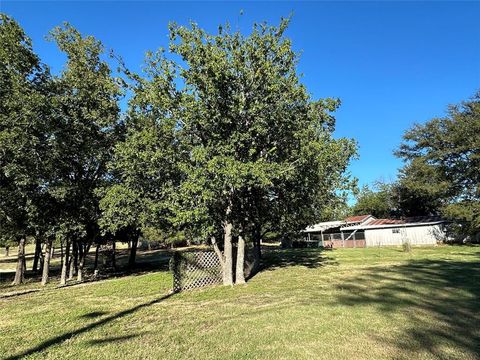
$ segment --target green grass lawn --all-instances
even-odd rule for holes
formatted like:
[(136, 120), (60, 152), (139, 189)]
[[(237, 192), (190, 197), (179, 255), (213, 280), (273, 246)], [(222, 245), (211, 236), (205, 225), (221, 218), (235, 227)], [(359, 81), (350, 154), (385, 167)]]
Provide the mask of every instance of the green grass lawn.
[(48, 288), (44, 291), (0, 299), (0, 358), (101, 359), (480, 359), (480, 246), (443, 246), (434, 248), (414, 248), (410, 254), (395, 248), (344, 249), (323, 252), (316, 249), (270, 250), (265, 253), (265, 269), (243, 286), (233, 287), (218, 287), (169, 295), (172, 279), (167, 270), (149, 272), (60, 289)]
[[(27, 271), (25, 277), (25, 283), (17, 287), (11, 285), (14, 278), (17, 261), (17, 248), (12, 248), (8, 257), (4, 256), (3, 251), (0, 255), (0, 297), (6, 293), (21, 292), (34, 289), (40, 289), (40, 284), (41, 276), (40, 272), (32, 273), (31, 269), (33, 264), (35, 246), (31, 244), (26, 246), (26, 263)], [(138, 250), (139, 255), (137, 259), (137, 266), (134, 270), (135, 274), (168, 269), (168, 261), (170, 257), (170, 251), (165, 249), (155, 249), (157, 250), (146, 251)], [(127, 269), (126, 270), (130, 251), (125, 244), (117, 243), (116, 255), (117, 271), (113, 271), (105, 268), (104, 260), (109, 260), (106, 255), (100, 252), (98, 266), (102, 278), (123, 276), (127, 273), (133, 272)], [(57, 287), (60, 279), (61, 265), (61, 249), (56, 247), (55, 252), (50, 264), (50, 283), (46, 286), (49, 288)], [(87, 279), (93, 272), (93, 266), (95, 254), (95, 248), (92, 248), (87, 256), (85, 267), (87, 274)]]

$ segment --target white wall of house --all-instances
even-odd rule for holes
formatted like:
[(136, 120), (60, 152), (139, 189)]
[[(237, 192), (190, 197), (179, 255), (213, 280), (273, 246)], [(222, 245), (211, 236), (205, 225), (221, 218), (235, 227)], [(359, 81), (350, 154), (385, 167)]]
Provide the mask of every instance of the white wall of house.
[(441, 225), (437, 224), (433, 225), (400, 227), (376, 228), (365, 229), (366, 247), (383, 246), (396, 246), (401, 245), (404, 241), (409, 240), (412, 245), (434, 245), (444, 237), (444, 232)]

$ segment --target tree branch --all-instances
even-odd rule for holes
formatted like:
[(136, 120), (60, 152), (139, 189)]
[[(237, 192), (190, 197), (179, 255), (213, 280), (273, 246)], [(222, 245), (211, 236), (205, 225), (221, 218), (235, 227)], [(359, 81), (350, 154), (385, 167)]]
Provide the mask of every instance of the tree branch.
[(211, 239), (211, 243), (212, 241), (213, 248), (220, 261), (222, 268), (224, 267), (225, 260), (223, 255), (219, 248), (217, 243), (215, 239), (216, 238), (212, 236)]

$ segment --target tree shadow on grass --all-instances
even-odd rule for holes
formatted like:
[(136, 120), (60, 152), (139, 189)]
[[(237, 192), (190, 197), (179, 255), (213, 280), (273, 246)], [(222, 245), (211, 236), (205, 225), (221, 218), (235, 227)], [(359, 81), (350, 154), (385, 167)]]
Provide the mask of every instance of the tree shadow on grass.
[(99, 317), (104, 315), (108, 313), (107, 312), (101, 311), (94, 311), (81, 315), (80, 318), (82, 318), (91, 319)]
[(26, 290), (21, 290), (13, 292), (5, 293), (0, 293), (0, 299), (6, 299), (21, 296), (32, 293), (41, 291), (41, 289), (24, 289)]
[[(0, 257), (0, 264), (15, 264), (16, 266), (17, 261), (18, 261), (16, 256), (2, 257), (4, 256)], [(33, 252), (28, 254), (26, 254), (25, 257), (26, 261), (28, 261), (33, 260), (34, 256)]]
[(329, 265), (338, 265), (338, 262), (328, 255), (332, 250), (325, 250), (321, 248), (310, 249), (308, 248), (295, 248), (293, 249), (270, 249), (262, 252), (262, 262), (260, 271), (271, 270), (278, 268), (282, 268), (294, 266), (302, 266), (308, 268), (313, 269)]
[[(52, 338), (43, 342), (36, 346), (19, 354), (7, 357), (6, 360), (16, 360), (45, 350), (49, 348), (73, 337), (84, 333), (109, 323), (114, 320), (124, 317), (146, 307), (148, 307), (170, 298), (175, 293), (169, 293), (156, 299), (140, 304), (129, 309), (127, 309), (109, 316), (80, 328)], [(108, 340), (102, 341), (107, 342)]]
[(445, 346), (452, 348), (467, 358), (480, 358), (480, 262), (437, 260), (413, 260), (404, 265), (394, 266), (387, 269), (381, 268), (372, 268), (358, 276), (346, 280), (337, 287), (343, 291), (336, 299), (337, 303), (353, 306), (367, 305), (372, 306), (387, 314), (407, 312), (409, 320), (408, 328), (394, 338), (385, 335), (374, 337), (378, 341), (398, 349), (407, 358), (418, 357), (419, 353), (426, 353), (435, 358), (442, 359), (452, 359), (452, 354), (446, 354)]
[(121, 342), (135, 338), (142, 335), (143, 334), (129, 334), (131, 335), (118, 336), (105, 338), (99, 339), (95, 339), (88, 341), (88, 344), (93, 346), (98, 345), (102, 345), (111, 343), (116, 342)]
[[(10, 271), (5, 271), (0, 273), (0, 292), (9, 291), (14, 291), (22, 289), (22, 285), (12, 285), (15, 275), (15, 269)], [(34, 272), (29, 269), (28, 268), (24, 275), (24, 284), (38, 283), (39, 289), (41, 286), (40, 284), (41, 280), (41, 272)], [(55, 265), (50, 268), (49, 277), (51, 282), (59, 281), (60, 275), (61, 270), (59, 265)]]

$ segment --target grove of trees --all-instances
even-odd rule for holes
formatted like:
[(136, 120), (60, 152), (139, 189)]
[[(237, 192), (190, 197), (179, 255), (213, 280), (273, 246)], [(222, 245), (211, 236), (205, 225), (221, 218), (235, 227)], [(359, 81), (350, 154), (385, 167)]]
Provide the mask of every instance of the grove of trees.
[(479, 238), (480, 230), (480, 91), (471, 98), (456, 105), (450, 105), (446, 116), (442, 118), (435, 118), (423, 124), (416, 124), (404, 134), (402, 142), (395, 154), (404, 160), (404, 166), (400, 169), (397, 181), (390, 183), (377, 182), (372, 190), (365, 186), (360, 192), (352, 209), (353, 214), (369, 213), (379, 217), (400, 217), (434, 215), (441, 216), (451, 221), (450, 226), (453, 233), (461, 238), (468, 235), (472, 241)]
[(417, 202), (433, 209), (446, 218), (453, 220), (453, 225), (458, 227), (457, 231), (465, 235), (475, 236), (480, 233), (480, 92), (477, 92), (472, 98), (457, 105), (449, 105), (447, 116), (440, 118), (435, 118), (421, 125), (416, 125), (404, 134), (403, 141), (396, 154), (407, 162), (401, 172), (400, 179), (401, 186), (405, 188), (410, 197), (404, 196), (404, 202), (411, 202), (414, 193), (417, 198)]
[(53, 29), (49, 37), (67, 57), (62, 73), (53, 74), (35, 53), (31, 41), (16, 21), (2, 13), (0, 21), (0, 241), (3, 245), (18, 246), (18, 262), (14, 284), (22, 283), (25, 271), (25, 245), (28, 238), (35, 240), (37, 265), (43, 271), (42, 284), (48, 282), (51, 247), (61, 243), (62, 253), (61, 285), (75, 276), (83, 281), (86, 256), (91, 248), (116, 241), (128, 241), (131, 245), (129, 265), (134, 267), (137, 244), (142, 234), (186, 234), (213, 246), (222, 264), (224, 284), (244, 283), (245, 251), (252, 250), (257, 266), (260, 258), (260, 240), (269, 231), (287, 236), (322, 218), (326, 219), (345, 203), (346, 195), (356, 185), (346, 168), (356, 153), (356, 143), (350, 139), (334, 137), (335, 121), (333, 114), (340, 104), (338, 99), (313, 99), (303, 84), (297, 71), (298, 57), (285, 33), (290, 20), (282, 18), (278, 27), (255, 23), (249, 36), (230, 30), (228, 25), (219, 28), (217, 34), (209, 34), (193, 23), (188, 27), (171, 24), (169, 49), (147, 53), (143, 73), (131, 72), (117, 55), (109, 57), (100, 41), (91, 36), (84, 36), (68, 24)]

